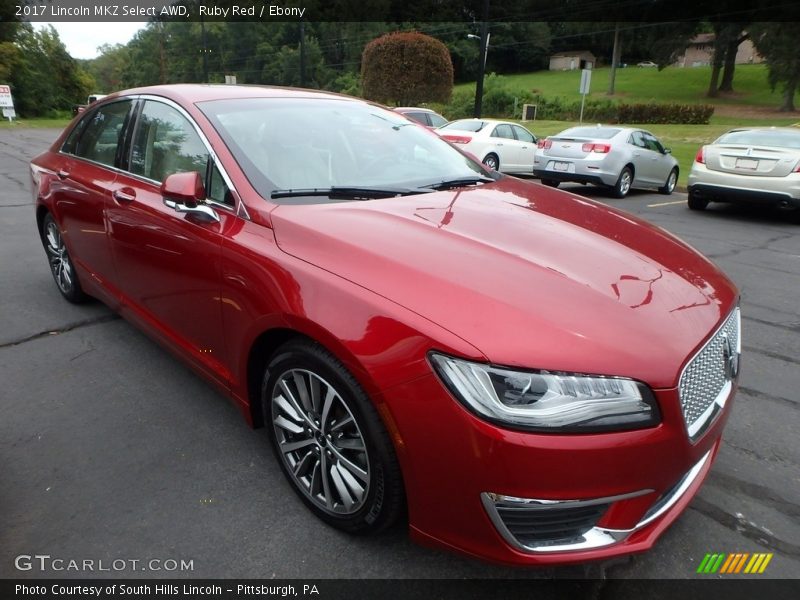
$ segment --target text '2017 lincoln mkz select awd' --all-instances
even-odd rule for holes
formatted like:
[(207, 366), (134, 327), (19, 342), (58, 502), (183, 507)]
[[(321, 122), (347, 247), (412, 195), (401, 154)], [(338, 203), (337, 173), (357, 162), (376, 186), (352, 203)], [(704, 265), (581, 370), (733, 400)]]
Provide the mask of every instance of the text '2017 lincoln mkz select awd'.
[(39, 233), (59, 291), (71, 302), (97, 297), (169, 348), (230, 397), (253, 427), (264, 426), (286, 478), (309, 509), (330, 525), (355, 533), (377, 532), (406, 517), (414, 539), (492, 561), (518, 565), (575, 563), (646, 550), (686, 507), (711, 468), (736, 389), (741, 342), (737, 289), (714, 264), (672, 235), (629, 214), (571, 194), (490, 171), (446, 141), (397, 113), (359, 99), (321, 92), (255, 87), (176, 85), (129, 90), (102, 99), (79, 115), (49, 150), (32, 160), (31, 173)]

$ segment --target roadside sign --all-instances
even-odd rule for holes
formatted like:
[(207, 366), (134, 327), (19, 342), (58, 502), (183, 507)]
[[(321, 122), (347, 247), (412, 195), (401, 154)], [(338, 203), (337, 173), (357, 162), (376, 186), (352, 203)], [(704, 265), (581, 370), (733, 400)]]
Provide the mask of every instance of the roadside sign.
[(581, 73), (581, 79), (579, 93), (585, 95), (589, 93), (590, 89), (591, 79), (591, 75), (592, 71), (589, 69), (583, 69)]
[(2, 114), (4, 118), (8, 118), (10, 121), (16, 117), (11, 90), (8, 85), (0, 85), (0, 109), (2, 109)]

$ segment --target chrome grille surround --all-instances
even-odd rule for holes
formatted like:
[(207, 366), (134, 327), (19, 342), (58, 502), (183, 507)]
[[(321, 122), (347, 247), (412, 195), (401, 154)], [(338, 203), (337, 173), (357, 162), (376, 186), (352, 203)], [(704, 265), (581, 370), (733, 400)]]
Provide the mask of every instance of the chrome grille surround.
[(636, 525), (629, 529), (613, 529), (596, 525), (573, 527), (573, 534), (566, 538), (561, 530), (548, 539), (546, 532), (537, 536), (518, 535), (519, 517), (514, 524), (508, 518), (509, 511), (521, 516), (526, 512), (537, 520), (544, 514), (551, 511), (563, 513), (553, 518), (558, 521), (565, 510), (588, 509), (595, 507), (602, 513), (612, 503), (652, 493), (653, 489), (645, 489), (623, 495), (583, 500), (550, 500), (522, 498), (487, 492), (481, 493), (481, 500), (488, 515), (498, 532), (509, 545), (520, 551), (528, 553), (548, 553), (582, 551), (613, 545), (623, 541), (632, 533), (652, 523), (672, 508), (683, 496), (700, 475), (711, 460), (712, 450), (708, 450), (702, 458), (659, 498)]
[(679, 394), (682, 412), (687, 431), (690, 441), (695, 442), (711, 424), (727, 402), (738, 373), (739, 358), (741, 353), (741, 321), (740, 310), (738, 305), (724, 322), (704, 345), (692, 358), (683, 369), (679, 382)]

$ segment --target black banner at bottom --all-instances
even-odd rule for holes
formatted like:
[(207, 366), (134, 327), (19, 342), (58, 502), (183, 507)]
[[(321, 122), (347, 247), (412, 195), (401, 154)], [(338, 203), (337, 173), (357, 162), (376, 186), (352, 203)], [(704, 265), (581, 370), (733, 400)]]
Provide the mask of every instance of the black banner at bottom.
[(296, 598), (311, 600), (350, 600), (373, 599), (432, 600), (501, 599), (505, 600), (579, 598), (626, 600), (658, 599), (707, 600), (723, 597), (727, 600), (751, 599), (765, 596), (772, 600), (795, 600), (800, 597), (800, 580), (746, 579), (639, 580), (567, 580), (563, 579), (475, 580), (334, 580), (328, 579), (312, 580), (235, 580), (231, 579), (211, 580), (119, 580), (105, 579), (83, 580), (6, 580), (0, 580), (0, 596), (3, 600), (20, 599), (55, 600), (89, 599), (114, 600), (123, 599), (146, 600), (210, 599), (214, 600)]

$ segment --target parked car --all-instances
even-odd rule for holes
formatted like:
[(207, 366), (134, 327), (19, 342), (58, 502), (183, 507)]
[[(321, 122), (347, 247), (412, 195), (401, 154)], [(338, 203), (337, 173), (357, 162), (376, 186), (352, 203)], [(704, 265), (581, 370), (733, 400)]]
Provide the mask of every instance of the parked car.
[(624, 198), (632, 188), (658, 189), (660, 193), (671, 194), (676, 186), (679, 173), (678, 162), (654, 135), (644, 130), (623, 127), (599, 125), (595, 127), (583, 126), (573, 127), (538, 142), (533, 172), (544, 184), (557, 187), (560, 182), (573, 182), (588, 183), (609, 187), (617, 198)]
[(299, 498), (323, 521), (348, 532), (377, 532), (406, 514), (415, 539), (493, 561), (521, 565), (583, 562), (646, 550), (685, 509), (712, 467), (737, 384), (740, 348), (738, 290), (712, 263), (675, 237), (634, 216), (588, 200), (488, 170), (450, 144), (392, 112), (359, 99), (314, 91), (236, 86), (176, 85), (122, 91), (94, 104), (30, 165), (38, 231), (58, 290), (70, 302), (99, 298), (167, 347), (227, 394), (252, 426), (264, 426), (279, 465)]
[(654, 68), (658, 66), (655, 62), (649, 61), (644, 61), (637, 63), (638, 68), (639, 67), (650, 68)]
[(394, 111), (404, 115), (404, 116), (425, 126), (430, 129), (435, 129), (444, 125), (449, 121), (446, 118), (430, 109), (414, 107), (395, 107)]
[(450, 123), (438, 129), (437, 133), (450, 142), (461, 145), (464, 149), (480, 159), (489, 168), (506, 173), (531, 173), (537, 138), (527, 129), (514, 123), (488, 119), (462, 119)]
[(104, 94), (95, 93), (88, 95), (86, 104), (82, 105), (74, 105), (72, 111), (73, 116), (82, 113), (88, 106), (97, 101), (107, 96)]
[(694, 210), (704, 210), (711, 201), (760, 203), (773, 205), (800, 207), (800, 129), (789, 127), (772, 127), (768, 128), (738, 128), (725, 133), (711, 144), (701, 147), (697, 153), (688, 180), (688, 206)]

